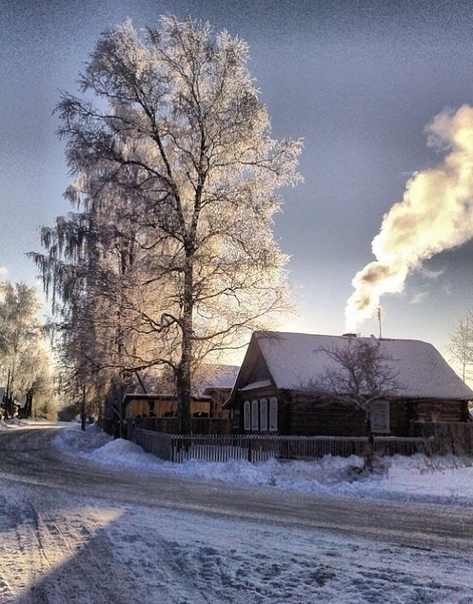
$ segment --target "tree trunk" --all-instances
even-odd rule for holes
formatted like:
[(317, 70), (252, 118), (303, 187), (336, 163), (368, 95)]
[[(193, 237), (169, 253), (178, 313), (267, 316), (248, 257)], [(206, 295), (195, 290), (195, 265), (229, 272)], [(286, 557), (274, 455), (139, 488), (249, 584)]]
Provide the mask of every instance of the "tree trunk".
[(374, 436), (371, 425), (371, 421), (370, 414), (366, 414), (366, 421), (368, 437), (368, 442), (365, 455), (365, 467), (371, 474), (374, 470)]
[(191, 390), (190, 367), (183, 359), (175, 372), (177, 396), (178, 418), (178, 428), (180, 434), (190, 434), (191, 430), (191, 416), (190, 412)]
[(175, 371), (177, 398), (179, 433), (188, 435), (191, 431), (191, 412), (190, 408), (192, 391), (191, 380), (192, 346), (193, 326), (193, 266), (191, 257), (187, 257), (186, 268), (184, 274), (184, 288), (182, 318), (182, 331), (181, 360)]
[(27, 393), (24, 413), (24, 417), (27, 418), (31, 418), (32, 416), (33, 400), (33, 394), (31, 390), (30, 389)]

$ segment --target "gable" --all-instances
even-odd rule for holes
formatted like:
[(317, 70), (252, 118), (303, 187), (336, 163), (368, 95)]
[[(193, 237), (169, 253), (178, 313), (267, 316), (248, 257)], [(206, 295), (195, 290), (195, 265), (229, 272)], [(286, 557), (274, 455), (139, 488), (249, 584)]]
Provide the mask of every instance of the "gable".
[(258, 340), (253, 335), (250, 342), (242, 364), (236, 379), (232, 394), (237, 391), (253, 387), (257, 388), (266, 386), (273, 385), (273, 378), (268, 368), (266, 360), (261, 350)]

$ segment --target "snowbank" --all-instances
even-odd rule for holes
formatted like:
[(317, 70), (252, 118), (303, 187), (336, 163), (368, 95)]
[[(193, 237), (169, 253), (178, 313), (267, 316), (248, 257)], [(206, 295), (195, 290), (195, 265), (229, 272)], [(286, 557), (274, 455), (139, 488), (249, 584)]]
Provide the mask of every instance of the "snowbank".
[(471, 505), (473, 501), (473, 461), (452, 456), (429, 458), (419, 454), (411, 457), (396, 456), (386, 459), (384, 472), (372, 475), (358, 475), (354, 469), (362, 467), (362, 460), (355, 456), (344, 458), (328, 456), (316, 461), (301, 461), (279, 462), (273, 459), (268, 461), (254, 464), (240, 460), (233, 460), (223, 463), (192, 460), (179, 464), (165, 462), (143, 451), (141, 447), (122, 439), (113, 440), (94, 425), (87, 426), (86, 432), (81, 432), (79, 424), (75, 423), (60, 431), (54, 440), (56, 447), (67, 455), (72, 455), (89, 463), (125, 468), (154, 475), (169, 475), (194, 480), (217, 481), (239, 485), (253, 485), (301, 492), (350, 497), (460, 505)]

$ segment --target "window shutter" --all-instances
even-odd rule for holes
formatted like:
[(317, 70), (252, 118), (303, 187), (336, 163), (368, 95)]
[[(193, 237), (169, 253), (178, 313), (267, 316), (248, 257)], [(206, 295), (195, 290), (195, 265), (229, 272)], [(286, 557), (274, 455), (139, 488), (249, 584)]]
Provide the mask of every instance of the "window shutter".
[(251, 416), (250, 405), (250, 401), (246, 400), (245, 402), (244, 400), (244, 430), (246, 431), (250, 431), (251, 429)]
[(253, 399), (251, 403), (251, 427), (252, 431), (258, 431), (259, 429), (259, 408), (258, 401), (259, 400)]
[(268, 402), (266, 398), (262, 398), (260, 401), (260, 430), (263, 431), (267, 431), (268, 429)]
[(278, 399), (275, 397), (271, 397), (269, 403), (270, 401), (269, 422), (269, 431), (278, 431)]

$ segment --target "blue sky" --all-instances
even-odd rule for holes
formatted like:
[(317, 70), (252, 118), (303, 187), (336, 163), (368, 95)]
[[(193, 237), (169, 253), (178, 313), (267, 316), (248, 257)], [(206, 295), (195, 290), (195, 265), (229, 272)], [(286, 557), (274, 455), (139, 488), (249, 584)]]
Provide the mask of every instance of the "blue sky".
[[(135, 26), (157, 25), (160, 14), (190, 15), (211, 22), (217, 30), (225, 28), (249, 42), (250, 66), (271, 116), (274, 137), (304, 137), (305, 145), (299, 166), (306, 182), (294, 189), (283, 190), (284, 210), (275, 220), (275, 232), (282, 249), (291, 255), (290, 279), (295, 288), (301, 316), (287, 322), (282, 329), (315, 333), (339, 334), (345, 330), (344, 307), (353, 290), (351, 280), (372, 259), (371, 241), (379, 231), (383, 215), (402, 198), (407, 179), (413, 172), (434, 167), (444, 157), (426, 145), (425, 127), (439, 112), (473, 102), (473, 10), (469, 2), (409, 1), (388, 2), (343, 0), (203, 1), (46, 0), (30, 3), (23, 0), (3, 0), (0, 6), (2, 32), (0, 39), (0, 265), (3, 278), (34, 283), (36, 270), (25, 252), (40, 249), (39, 229), (70, 209), (61, 196), (69, 181), (61, 142), (56, 138), (57, 118), (52, 113), (62, 89), (75, 93), (77, 77), (101, 32), (130, 16)], [(434, 256), (408, 277), (403, 294), (382, 296), (383, 336), (420, 339), (434, 343), (443, 352), (456, 323), (473, 307), (473, 243)], [(377, 322), (368, 319), (361, 327), (362, 335), (378, 334)]]

